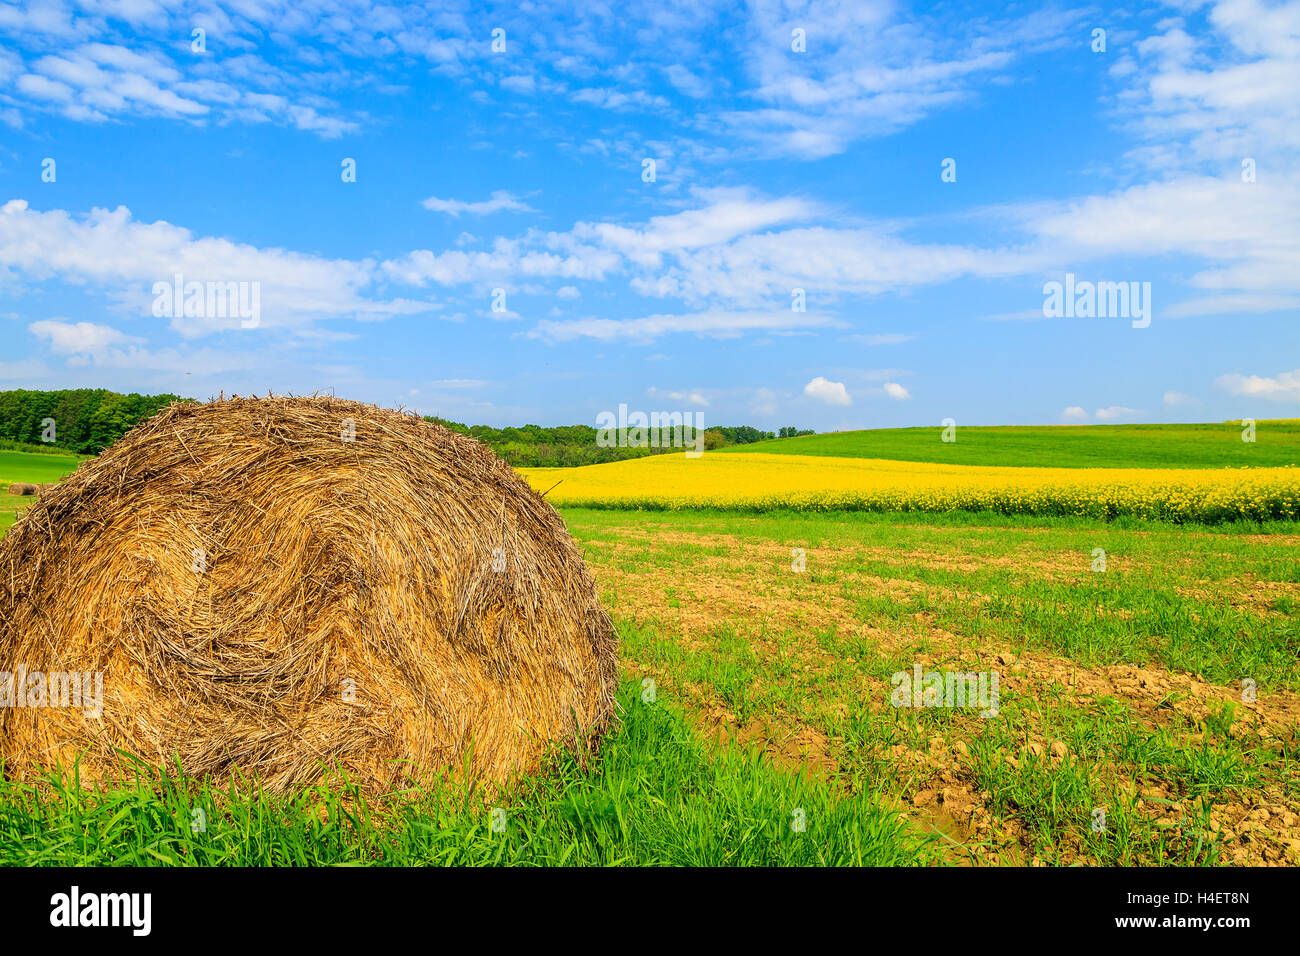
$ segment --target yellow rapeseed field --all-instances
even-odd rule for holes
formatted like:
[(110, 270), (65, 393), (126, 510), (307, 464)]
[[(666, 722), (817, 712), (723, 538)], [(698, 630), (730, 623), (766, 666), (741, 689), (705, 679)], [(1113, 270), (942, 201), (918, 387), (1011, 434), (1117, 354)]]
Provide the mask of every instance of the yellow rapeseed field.
[(677, 453), (576, 468), (522, 468), (521, 473), (553, 503), (602, 508), (670, 510), (693, 508), (757, 511), (780, 509), (807, 510), (925, 511), (990, 510), (1006, 514), (1073, 515), (1106, 518), (1122, 516), (1214, 522), (1246, 518), (1263, 520), (1300, 517), (1300, 470), (1293, 468), (1193, 469), (1123, 469), (980, 467), (883, 460), (747, 453), (707, 454), (693, 460)]

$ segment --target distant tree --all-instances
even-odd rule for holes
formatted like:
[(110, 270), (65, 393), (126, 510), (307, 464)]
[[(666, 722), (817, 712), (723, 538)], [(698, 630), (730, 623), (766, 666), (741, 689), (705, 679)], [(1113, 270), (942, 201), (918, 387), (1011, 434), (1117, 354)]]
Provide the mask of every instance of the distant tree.
[(704, 446), (705, 450), (715, 450), (727, 446), (729, 444), (724, 430), (720, 428), (713, 428), (705, 430), (704, 437)]
[(462, 423), (452, 421), (436, 416), (426, 416), (425, 420), (442, 426), (452, 431), (467, 435), (471, 433), (470, 427)]
[(725, 438), (727, 443), (732, 445), (747, 444), (776, 437), (773, 432), (760, 430), (750, 426), (714, 426), (713, 430), (720, 432)]
[[(427, 416), (427, 420), (482, 441), (511, 465), (517, 467), (573, 467), (669, 453), (681, 453), (681, 446), (647, 447), (602, 447), (596, 443), (598, 432), (594, 427), (581, 424), (551, 427), (528, 424), (517, 427), (469, 426), (435, 416)], [(713, 449), (774, 438), (775, 434), (749, 426), (716, 426), (705, 431), (705, 449)]]
[[(175, 394), (147, 395), (132, 393), (124, 395), (104, 389), (81, 389), (48, 391), (16, 389), (0, 392), (0, 439), (36, 445), (49, 445), (84, 454), (97, 454), (145, 419), (174, 402), (184, 400)], [(42, 442), (43, 422), (47, 418), (55, 421), (55, 442)]]

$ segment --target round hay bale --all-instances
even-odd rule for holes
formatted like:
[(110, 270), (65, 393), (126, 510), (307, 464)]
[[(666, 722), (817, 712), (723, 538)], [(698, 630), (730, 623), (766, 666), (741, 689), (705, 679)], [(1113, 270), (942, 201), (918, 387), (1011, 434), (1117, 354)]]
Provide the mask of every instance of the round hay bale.
[(30, 778), (79, 760), (82, 780), (101, 783), (124, 776), (118, 748), (155, 766), (178, 760), (191, 776), (257, 775), (264, 790), (281, 793), (321, 780), (323, 768), (339, 768), (370, 794), (427, 779), (445, 769), (496, 782), (537, 768), (553, 744), (591, 749), (613, 718), (617, 660), (613, 630), (577, 548), (554, 509), (482, 443), (408, 415), (329, 398), (238, 399), (170, 405), (60, 483), (60, 494), (41, 497), (0, 543), (0, 672), (102, 675), (102, 706), (0, 706), (0, 758), (11, 777)]
[(22, 496), (33, 495), (37, 493), (38, 489), (37, 485), (29, 483), (14, 483), (9, 485), (8, 490), (9, 494), (15, 496)]

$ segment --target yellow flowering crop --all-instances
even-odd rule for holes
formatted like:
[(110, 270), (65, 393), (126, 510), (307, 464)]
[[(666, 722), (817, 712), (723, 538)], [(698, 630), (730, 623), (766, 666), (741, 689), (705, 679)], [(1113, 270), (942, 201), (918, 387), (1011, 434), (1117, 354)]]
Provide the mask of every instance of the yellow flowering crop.
[(1117, 469), (986, 467), (865, 459), (746, 453), (706, 454), (696, 459), (671, 454), (575, 468), (522, 468), (521, 474), (553, 503), (602, 508), (673, 510), (693, 507), (744, 511), (797, 510), (923, 511), (990, 510), (1006, 514), (1071, 515), (1105, 518), (1121, 516), (1212, 522), (1240, 519), (1300, 518), (1300, 470), (1293, 468), (1190, 469)]

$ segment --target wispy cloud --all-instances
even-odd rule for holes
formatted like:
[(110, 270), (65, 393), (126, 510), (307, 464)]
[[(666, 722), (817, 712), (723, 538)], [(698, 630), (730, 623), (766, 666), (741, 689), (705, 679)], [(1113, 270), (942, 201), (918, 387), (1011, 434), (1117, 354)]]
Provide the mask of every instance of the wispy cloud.
[(1300, 402), (1300, 368), (1273, 376), (1231, 374), (1220, 376), (1214, 384), (1235, 396), (1260, 398), (1272, 401)]
[(675, 314), (658, 314), (631, 319), (590, 318), (570, 320), (542, 320), (528, 335), (558, 341), (567, 341), (583, 337), (609, 341), (621, 339), (648, 342), (670, 333), (686, 333), (721, 338), (732, 338), (749, 331), (770, 331), (843, 326), (842, 321), (809, 313), (777, 312), (710, 312)]
[(422, 201), (422, 206), (432, 211), (443, 212), (457, 218), (463, 213), (474, 215), (485, 215), (502, 211), (520, 213), (537, 211), (506, 190), (496, 190), (491, 193), (490, 199), (476, 202), (430, 197)]
[[(214, 237), (197, 237), (187, 229), (162, 221), (146, 223), (135, 220), (128, 208), (96, 209), (80, 218), (61, 210), (42, 212), (31, 209), (25, 200), (11, 200), (0, 207), (0, 268), (16, 271), (40, 280), (55, 277), (79, 284), (93, 283), (115, 294), (128, 308), (152, 318), (153, 284), (172, 281), (178, 273), (186, 280), (259, 282), (263, 326), (270, 328), (309, 325), (320, 318), (343, 317), (370, 319), (434, 310), (432, 303), (372, 297), (366, 294), (376, 279), (374, 262), (333, 259), (276, 248), (263, 248)], [(182, 335), (195, 336), (240, 327), (238, 316), (180, 316), (167, 320)]]

